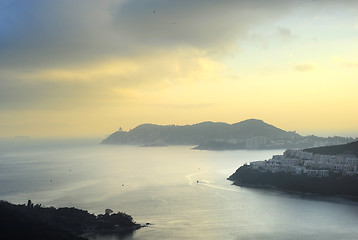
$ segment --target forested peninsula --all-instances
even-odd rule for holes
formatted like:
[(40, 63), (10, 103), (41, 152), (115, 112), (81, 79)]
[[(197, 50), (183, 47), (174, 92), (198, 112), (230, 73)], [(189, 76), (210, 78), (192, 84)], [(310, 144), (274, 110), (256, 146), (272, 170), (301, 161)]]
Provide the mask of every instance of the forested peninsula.
[(107, 234), (125, 235), (130, 234), (142, 226), (134, 222), (131, 216), (121, 212), (115, 213), (110, 209), (106, 209), (105, 214), (101, 214), (97, 216), (84, 210), (73, 208), (65, 208), (43, 207), (39, 204), (34, 204), (29, 200), (27, 204), (17, 205), (4, 201), (0, 201), (0, 240), (15, 239), (20, 240), (24, 239), (49, 240), (84, 240), (88, 236), (94, 234), (98, 235)]

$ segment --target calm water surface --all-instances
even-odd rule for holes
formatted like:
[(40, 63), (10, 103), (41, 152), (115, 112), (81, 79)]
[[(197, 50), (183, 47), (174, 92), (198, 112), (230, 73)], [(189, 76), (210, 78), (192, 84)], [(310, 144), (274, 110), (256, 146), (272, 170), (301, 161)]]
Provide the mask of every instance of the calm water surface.
[[(358, 239), (358, 203), (349, 200), (338, 198), (325, 198), (316, 196), (293, 194), (270, 190), (244, 188), (233, 186), (225, 179), (246, 162), (268, 159), (275, 154), (281, 154), (283, 150), (247, 151), (229, 151), (217, 152), (192, 150), (187, 146), (180, 146), (152, 148), (101, 145), (93, 142), (77, 144), (61, 142), (33, 143), (26, 141), (21, 143), (1, 141), (0, 146), (0, 198), (15, 203), (26, 203), (29, 198), (35, 203), (56, 207), (69, 206), (85, 209), (97, 214), (102, 213), (107, 208), (128, 213), (139, 223), (149, 222), (153, 224), (121, 239), (278, 239)], [(119, 239), (114, 236), (98, 237), (92, 239)]]

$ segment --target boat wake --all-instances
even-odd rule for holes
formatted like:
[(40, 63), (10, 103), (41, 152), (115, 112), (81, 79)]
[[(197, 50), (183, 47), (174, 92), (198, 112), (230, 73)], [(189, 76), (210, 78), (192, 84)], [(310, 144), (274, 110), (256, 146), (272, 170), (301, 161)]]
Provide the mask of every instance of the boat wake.
[(204, 179), (205, 180), (203, 180), (199, 178), (198, 177), (203, 174), (209, 172), (207, 171), (201, 171), (203, 172), (189, 174), (184, 177), (188, 180), (188, 185), (193, 186), (203, 186), (218, 189), (222, 190), (235, 192), (239, 192), (239, 189), (235, 189), (235, 186), (227, 186), (228, 187), (214, 184)]
[(208, 172), (209, 171), (201, 171), (201, 172), (189, 174), (184, 177), (188, 180), (188, 184), (192, 186), (197, 184), (199, 182), (197, 181), (202, 182), (198, 180), (194, 178), (194, 176), (198, 176)]

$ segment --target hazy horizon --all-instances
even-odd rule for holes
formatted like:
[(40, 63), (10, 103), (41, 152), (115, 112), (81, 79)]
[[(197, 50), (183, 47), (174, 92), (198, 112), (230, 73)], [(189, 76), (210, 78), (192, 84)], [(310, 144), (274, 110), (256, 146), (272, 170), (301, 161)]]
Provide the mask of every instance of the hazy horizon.
[[(104, 133), (101, 135), (77, 136), (66, 135), (62, 136), (34, 136), (26, 135), (10, 136), (4, 137), (0, 136), (0, 140), (26, 141), (37, 140), (41, 141), (44, 140), (55, 140), (53, 141), (60, 140), (72, 140), (76, 142), (79, 141), (86, 141), (84, 142), (93, 141), (97, 141), (99, 142), (111, 135), (113, 133), (119, 130), (120, 127), (122, 131), (128, 132), (136, 127), (145, 124), (151, 124), (161, 126), (170, 126), (172, 125), (181, 126), (197, 124), (205, 122), (221, 123), (234, 124), (242, 121), (229, 123), (221, 121), (213, 122), (215, 121), (204, 121), (191, 124), (174, 124), (170, 123), (166, 124), (160, 124), (145, 122), (147, 123), (142, 123), (132, 128), (126, 129), (120, 126), (117, 128), (113, 129), (113, 131), (108, 133)], [(351, 138), (358, 139), (358, 132), (353, 131), (341, 132), (336, 132), (334, 131), (330, 132), (326, 131), (322, 132), (313, 130), (311, 131), (308, 130), (299, 132), (295, 130), (287, 129), (283, 129), (278, 126), (273, 126), (288, 132), (295, 132), (302, 136), (307, 136), (314, 135), (320, 137), (333, 137), (337, 136), (340, 137), (346, 137)], [(262, 120), (266, 123), (272, 125), (271, 124)], [(246, 119), (241, 121), (248, 120)]]
[(294, 1), (272, 0), (265, 1), (231, 0), (220, 1), (108, 0), (98, 1), (8, 0), (0, 2), (0, 138), (12, 138), (16, 136), (28, 136), (32, 138), (104, 138), (121, 127), (126, 131), (144, 123), (185, 125), (207, 121), (233, 123), (253, 118), (262, 120), (281, 129), (305, 135), (358, 137), (357, 91), (358, 59), (354, 53), (358, 52), (358, 2), (350, 0), (336, 1)]

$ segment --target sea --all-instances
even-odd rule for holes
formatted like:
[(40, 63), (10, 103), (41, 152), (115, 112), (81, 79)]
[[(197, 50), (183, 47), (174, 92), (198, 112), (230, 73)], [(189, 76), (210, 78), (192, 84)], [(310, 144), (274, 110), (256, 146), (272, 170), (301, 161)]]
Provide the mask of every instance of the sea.
[(115, 240), (124, 239), (147, 240), (170, 239), (231, 239), (235, 240), (248, 239), (268, 240), (289, 239), (314, 239), (319, 240), (358, 239), (358, 200), (339, 197), (326, 197), (317, 195), (293, 193), (270, 189), (241, 187), (233, 185), (227, 178), (239, 167), (248, 162), (268, 159), (277, 154), (282, 154), (283, 150), (248, 150), (226, 151), (208, 151), (192, 150), (192, 146), (146, 147), (110, 145), (103, 145), (94, 140), (53, 140), (43, 141), (27, 139), (0, 140), (0, 199), (19, 204), (25, 204), (29, 198), (34, 203), (44, 206), (65, 207), (74, 207), (87, 210), (92, 213), (101, 214), (108, 208), (116, 212), (120, 211), (131, 215), (136, 222), (147, 226), (126, 236), (108, 235), (103, 236), (93, 235), (89, 238), (93, 240)]

